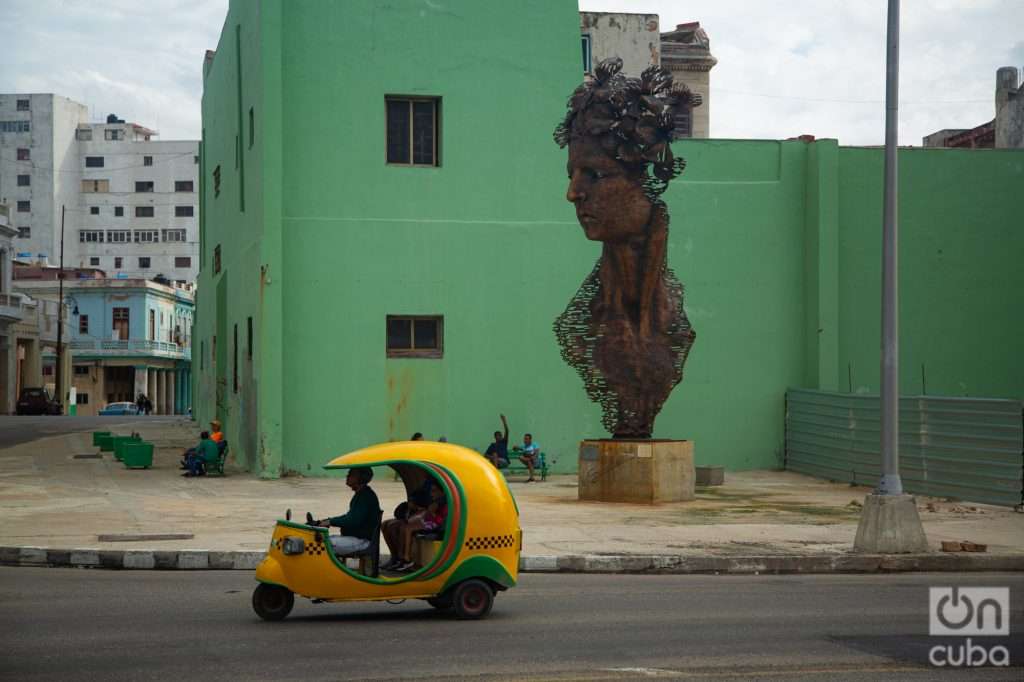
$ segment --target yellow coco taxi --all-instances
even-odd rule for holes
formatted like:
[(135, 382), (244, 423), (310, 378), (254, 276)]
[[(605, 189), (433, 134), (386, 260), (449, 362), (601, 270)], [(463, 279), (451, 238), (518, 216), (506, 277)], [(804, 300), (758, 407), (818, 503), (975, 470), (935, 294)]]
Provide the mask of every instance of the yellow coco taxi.
[[(448, 512), (440, 541), (418, 538), (414, 549), (416, 567), (409, 573), (386, 575), (378, 572), (379, 555), (361, 560), (359, 570), (351, 567), (335, 553), (326, 528), (283, 520), (278, 520), (268, 552), (256, 571), (257, 586), (252, 599), (255, 612), (265, 620), (283, 620), (292, 609), (295, 594), (319, 602), (424, 599), (438, 609), (453, 609), (459, 618), (480, 618), (489, 614), (495, 594), (516, 584), (522, 540), (517, 507), (503, 476), (482, 455), (458, 445), (426, 441), (409, 441), (376, 445), (341, 456), (324, 465), (326, 469), (389, 466), (400, 475), (409, 496), (429, 478), (444, 491)], [(374, 554), (379, 542), (373, 542)]]

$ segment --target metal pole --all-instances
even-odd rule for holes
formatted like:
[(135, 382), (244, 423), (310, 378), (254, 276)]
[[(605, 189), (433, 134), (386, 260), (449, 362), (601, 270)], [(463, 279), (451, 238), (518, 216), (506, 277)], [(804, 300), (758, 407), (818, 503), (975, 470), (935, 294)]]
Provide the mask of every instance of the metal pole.
[(64, 404), (63, 381), (62, 371), (63, 367), (63, 346), (62, 342), (63, 332), (63, 282), (64, 272), (63, 267), (64, 241), (65, 208), (62, 204), (60, 252), (58, 279), (59, 286), (57, 344), (56, 365), (55, 372), (56, 398), (61, 410), (63, 415)]
[(903, 491), (899, 470), (898, 440), (899, 436), (899, 392), (898, 369), (899, 354), (898, 333), (898, 260), (897, 171), (899, 44), (899, 0), (888, 0), (886, 92), (883, 240), (882, 255), (881, 423), (882, 476), (877, 492), (881, 495), (901, 495)]

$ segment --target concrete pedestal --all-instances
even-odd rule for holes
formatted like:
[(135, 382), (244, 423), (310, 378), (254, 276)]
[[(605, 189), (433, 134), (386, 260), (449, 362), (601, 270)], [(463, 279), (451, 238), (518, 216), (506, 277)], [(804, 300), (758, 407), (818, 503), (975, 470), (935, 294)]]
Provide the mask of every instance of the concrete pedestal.
[(580, 500), (588, 500), (612, 502), (652, 503), (686, 501), (694, 499), (695, 474), (692, 441), (648, 440), (585, 440), (580, 443), (579, 458), (578, 495)]
[(916, 553), (927, 553), (929, 549), (914, 497), (910, 495), (886, 495), (870, 494), (866, 496), (854, 543), (854, 550), (858, 552), (881, 554)]

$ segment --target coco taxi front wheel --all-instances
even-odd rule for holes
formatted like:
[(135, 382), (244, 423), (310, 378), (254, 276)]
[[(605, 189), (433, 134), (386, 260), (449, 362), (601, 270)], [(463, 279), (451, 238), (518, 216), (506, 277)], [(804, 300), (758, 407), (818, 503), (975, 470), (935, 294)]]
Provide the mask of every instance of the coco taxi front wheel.
[(269, 621), (281, 621), (290, 613), (294, 605), (294, 596), (292, 592), (281, 586), (260, 583), (253, 592), (252, 601), (253, 609), (260, 618)]
[(456, 616), (460, 619), (479, 619), (485, 617), (490, 611), (493, 605), (494, 594), (489, 584), (483, 581), (475, 579), (470, 579), (461, 583), (455, 588), (453, 596), (453, 604)]

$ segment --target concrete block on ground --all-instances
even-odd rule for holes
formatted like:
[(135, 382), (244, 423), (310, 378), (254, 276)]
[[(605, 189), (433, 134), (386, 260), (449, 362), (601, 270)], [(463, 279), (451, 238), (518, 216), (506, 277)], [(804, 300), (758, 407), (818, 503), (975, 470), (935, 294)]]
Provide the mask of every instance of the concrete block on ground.
[(236, 553), (231, 551), (210, 551), (208, 557), (208, 568), (218, 570), (230, 570), (235, 568), (234, 563)]
[(692, 441), (654, 440), (585, 440), (580, 443), (578, 473), (578, 496), (580, 500), (650, 504), (694, 500), (695, 477)]
[(99, 550), (99, 567), (107, 569), (119, 569), (123, 568), (124, 554), (124, 550)]
[(553, 555), (523, 555), (520, 560), (520, 571), (527, 572), (557, 572), (558, 568), (558, 557)]
[(238, 570), (254, 570), (264, 558), (267, 552), (261, 551), (240, 551), (234, 553), (233, 569)]
[(20, 547), (18, 564), (22, 565), (33, 566), (46, 565), (48, 561), (48, 553), (45, 548), (33, 547)]
[(865, 499), (854, 543), (854, 550), (863, 553), (892, 554), (927, 553), (929, 548), (913, 495), (890, 495), (868, 494)]
[(147, 550), (126, 550), (123, 554), (123, 568), (128, 569), (151, 569), (155, 568), (156, 564), (153, 551)]
[(154, 560), (154, 569), (169, 570), (177, 569), (178, 555), (178, 551), (153, 551), (152, 553)]
[(79, 566), (92, 567), (100, 565), (99, 549), (72, 549), (69, 554), (68, 565), (75, 566)]
[(20, 563), (21, 548), (17, 547), (0, 547), (0, 565), (16, 565)]
[(724, 467), (720, 466), (695, 466), (695, 473), (696, 480), (695, 485), (698, 487), (719, 486), (724, 484)]
[(48, 565), (58, 567), (65, 567), (70, 565), (71, 550), (65, 549), (47, 549), (45, 563)]
[(177, 568), (184, 570), (204, 570), (209, 568), (209, 550), (182, 550), (178, 552)]

